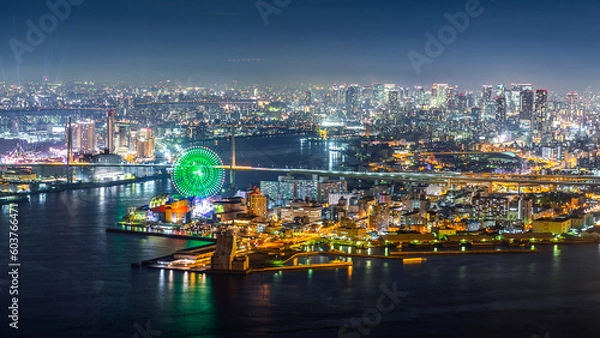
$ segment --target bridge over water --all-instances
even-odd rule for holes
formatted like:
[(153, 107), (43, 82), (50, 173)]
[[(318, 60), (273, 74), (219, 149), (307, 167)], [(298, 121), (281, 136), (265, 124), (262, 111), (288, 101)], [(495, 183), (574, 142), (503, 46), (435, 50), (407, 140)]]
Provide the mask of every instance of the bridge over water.
[[(294, 168), (270, 168), (247, 166), (238, 166), (224, 165), (219, 167), (226, 170), (238, 171), (273, 172), (294, 175), (314, 175), (376, 181), (430, 183), (446, 184), (455, 183), (489, 183), (532, 185), (580, 186), (600, 186), (600, 177), (595, 176), (555, 175), (529, 175), (507, 174), (473, 173), (443, 172), (380, 172), (346, 171)], [(173, 164), (121, 164), (99, 163), (72, 163), (68, 165), (64, 163), (22, 163), (18, 164), (0, 164), (0, 169), (11, 168), (113, 168), (125, 169), (129, 168), (170, 169)]]

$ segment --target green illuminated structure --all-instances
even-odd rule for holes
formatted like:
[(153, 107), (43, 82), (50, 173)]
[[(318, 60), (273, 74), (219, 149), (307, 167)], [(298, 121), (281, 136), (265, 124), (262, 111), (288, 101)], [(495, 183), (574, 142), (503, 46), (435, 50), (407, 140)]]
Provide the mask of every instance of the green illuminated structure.
[(224, 173), (222, 161), (218, 155), (210, 149), (203, 147), (194, 147), (184, 150), (174, 163), (172, 175), (174, 185), (178, 192), (186, 197), (193, 197), (206, 198), (211, 197), (218, 193), (222, 187), (224, 182)]

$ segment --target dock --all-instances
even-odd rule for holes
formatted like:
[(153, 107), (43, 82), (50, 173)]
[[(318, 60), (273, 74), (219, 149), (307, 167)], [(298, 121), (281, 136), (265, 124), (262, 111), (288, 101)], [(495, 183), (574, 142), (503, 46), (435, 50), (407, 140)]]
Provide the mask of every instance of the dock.
[(180, 239), (195, 240), (208, 241), (206, 242), (216, 243), (216, 239), (193, 234), (184, 230), (175, 230), (171, 233), (160, 232), (156, 230), (149, 228), (142, 227), (138, 227), (146, 230), (145, 231), (129, 229), (124, 228), (110, 227), (106, 227), (106, 232), (120, 233), (141, 235), (162, 237)]

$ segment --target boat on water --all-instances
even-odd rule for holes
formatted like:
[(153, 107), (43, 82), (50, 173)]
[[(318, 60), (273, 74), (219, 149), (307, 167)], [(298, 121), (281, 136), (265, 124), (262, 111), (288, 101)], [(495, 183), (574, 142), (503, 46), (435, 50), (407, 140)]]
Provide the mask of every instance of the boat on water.
[(0, 205), (10, 204), (15, 203), (22, 203), (29, 202), (29, 196), (27, 195), (12, 195), (10, 196), (0, 196)]
[(403, 260), (403, 264), (420, 264), (425, 262), (428, 260), (425, 258), (406, 258), (404, 259)]

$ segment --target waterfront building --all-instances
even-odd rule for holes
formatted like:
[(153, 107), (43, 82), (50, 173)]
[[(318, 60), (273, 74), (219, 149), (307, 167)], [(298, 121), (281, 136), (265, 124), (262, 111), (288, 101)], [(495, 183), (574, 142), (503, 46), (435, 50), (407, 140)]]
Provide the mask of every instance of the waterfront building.
[(560, 235), (568, 232), (571, 228), (571, 217), (558, 217), (556, 218), (543, 218), (534, 220), (532, 224), (532, 231), (535, 233), (551, 233), (554, 235)]
[(75, 138), (76, 146), (79, 152), (89, 154), (95, 152), (96, 146), (95, 124), (94, 121), (86, 120), (88, 121), (78, 121), (75, 126)]
[(229, 230), (225, 232), (217, 234), (217, 241), (214, 255), (211, 258), (211, 269), (215, 271), (229, 271), (246, 272), (249, 268), (249, 256), (236, 257), (237, 249), (237, 236), (233, 230)]
[(281, 207), (281, 220), (284, 222), (294, 223), (297, 219), (300, 220), (305, 224), (309, 224), (318, 222), (322, 220), (322, 215), (323, 209), (322, 205), (314, 203), (302, 201), (296, 201), (291, 203), (289, 207)]
[(338, 226), (336, 230), (336, 235), (339, 237), (343, 237), (348, 238), (354, 240), (365, 240), (367, 233), (367, 229), (358, 225), (360, 224), (351, 219), (345, 218), (340, 220), (340, 221)]
[(115, 129), (115, 111), (113, 110), (108, 110), (107, 113), (107, 126), (106, 145), (109, 153), (113, 153), (116, 150), (114, 144), (115, 132), (114, 127)]
[(161, 222), (171, 224), (186, 224), (191, 219), (189, 203), (188, 199), (180, 199), (170, 195), (171, 194), (161, 194), (152, 198), (149, 204), (150, 211), (152, 211)]
[(247, 215), (248, 210), (244, 199), (240, 197), (236, 197), (214, 202), (214, 209), (218, 220), (222, 222), (232, 222), (236, 219), (243, 216)]
[(151, 128), (143, 128), (138, 131), (137, 135), (137, 139), (136, 152), (138, 158), (154, 158), (154, 134)]
[(484, 197), (475, 197), (472, 199), (473, 211), (473, 218), (481, 220), (504, 220), (508, 218), (509, 210), (509, 199), (504, 197), (492, 196), (488, 196)]
[(265, 217), (267, 214), (267, 198), (260, 193), (260, 189), (255, 187), (251, 193), (247, 194), (248, 200), (249, 205), (248, 212), (250, 216), (259, 217)]

